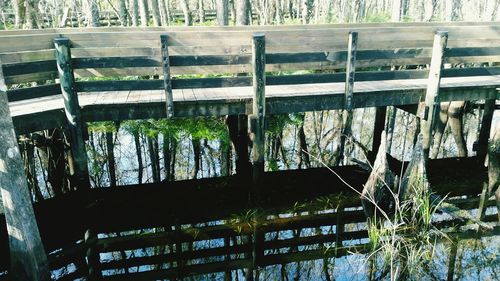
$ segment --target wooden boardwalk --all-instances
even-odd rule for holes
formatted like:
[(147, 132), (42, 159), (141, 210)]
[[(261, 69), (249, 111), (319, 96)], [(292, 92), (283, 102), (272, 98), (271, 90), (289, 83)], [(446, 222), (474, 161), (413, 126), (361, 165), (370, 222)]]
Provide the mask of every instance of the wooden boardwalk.
[[(108, 120), (119, 120), (153, 118), (165, 118), (164, 106), (165, 102), (165, 95), (163, 90), (84, 92), (79, 93), (79, 102), (82, 109), (83, 118), (86, 122)], [(250, 114), (253, 91), (252, 87), (232, 87), (230, 88), (215, 88), (173, 89), (173, 96), (175, 108), (181, 109), (176, 112), (176, 116), (184, 117), (205, 116), (220, 116), (234, 114)], [(277, 114), (321, 110), (342, 109), (344, 105), (344, 83), (320, 83), (318, 84), (303, 84), (266, 87), (267, 114)], [(354, 88), (354, 107), (358, 108), (380, 106), (417, 104), (425, 95), (425, 90), (427, 86), (427, 79), (412, 79), (410, 80), (393, 80), (369, 82), (356, 82)], [(62, 96), (49, 96), (31, 100), (25, 100), (10, 103), (11, 114), (14, 120), (24, 120), (16, 122), (18, 132), (24, 132), (51, 128), (64, 122), (64, 104)], [(500, 75), (459, 78), (445, 78), (441, 80), (442, 101), (465, 100), (476, 100), (497, 98), (500, 85)], [(47, 114), (51, 114), (52, 118), (46, 118)], [(29, 119), (37, 122), (28, 122)]]
[[(155, 264), (183, 259), (223, 255), (228, 248), (231, 254), (248, 253), (249, 244), (181, 253), (141, 257), (101, 263), (100, 253), (176, 244), (201, 240), (226, 239), (231, 236), (252, 235), (251, 228), (237, 234), (230, 226), (207, 227), (200, 237), (178, 231), (179, 219), (165, 216), (172, 206), (184, 212), (189, 197), (197, 197), (202, 204), (192, 206), (212, 211), (214, 203), (223, 198), (240, 208), (248, 199), (248, 193), (254, 196), (271, 191), (276, 187), (286, 188), (273, 195), (280, 200), (295, 184), (294, 171), (264, 174), (266, 115), (339, 109), (344, 118), (339, 150), (342, 150), (350, 131), (354, 108), (377, 107), (374, 134), (380, 136), (385, 123), (386, 106), (416, 106), (424, 141), (424, 152), (429, 150), (434, 122), (441, 102), (485, 100), (477, 157), (456, 160), (443, 160), (446, 165), (437, 168), (429, 161), (430, 182), (436, 187), (438, 181), (476, 196), (486, 174), (483, 165), (495, 104), (499, 98), (500, 78), (500, 25), (496, 22), (484, 23), (441, 23), (284, 26), (280, 27), (170, 28), (60, 29), (0, 32), (0, 96), (6, 130), (2, 130), (12, 144), (17, 138), (11, 133), (13, 124), (17, 135), (53, 128), (64, 128), (71, 156), (70, 173), (72, 192), (37, 204), (37, 217), (42, 218), (41, 233), (52, 269), (74, 265), (78, 268), (59, 280), (70, 280), (108, 270)], [(86, 143), (86, 122), (157, 118), (220, 116), (228, 115), (228, 125), (236, 156), (236, 177), (168, 183), (182, 191), (171, 194), (165, 183), (131, 188), (90, 189)], [(357, 223), (365, 220), (361, 211), (344, 210), (352, 220), (338, 221), (339, 213), (298, 218), (300, 226), (292, 227), (283, 218), (269, 223), (286, 226), (266, 231), (276, 231)], [(293, 247), (337, 240), (336, 249), (343, 240), (366, 237), (366, 230), (356, 232), (295, 239), (266, 244), (270, 250), (282, 245)], [(258, 265), (280, 264), (298, 259), (301, 252), (256, 259), (228, 259), (215, 265), (220, 272), (221, 264), (234, 269)], [(177, 277), (177, 268), (126, 275), (107, 276), (105, 280), (159, 279)], [(311, 170), (306, 170), (299, 184), (301, 189), (326, 185), (329, 193), (332, 185), (344, 187), (338, 178), (326, 180)], [(103, 238), (97, 234), (175, 225), (176, 231)], [(335, 167), (359, 188), (366, 181), (366, 173), (354, 167)], [(10, 229), (22, 229), (18, 208), (6, 208), (5, 218)], [(440, 173), (447, 169), (459, 173), (460, 182), (450, 184), (447, 177), (433, 182), (432, 173)], [(54, 218), (70, 212), (75, 220), (60, 230), (60, 221)], [(24, 207), (31, 208), (29, 194), (14, 199)], [(194, 272), (213, 272), (211, 264), (188, 269)], [(310, 259), (324, 258), (324, 250), (306, 253)], [(2, 153), (10, 158), (12, 145), (4, 145)], [(228, 188), (209, 190), (223, 181)], [(380, 146), (374, 136), (371, 154)], [(31, 253), (27, 250), (11, 248), (12, 252)], [(251, 160), (248, 151), (250, 138), (252, 147)], [(212, 220), (220, 220), (226, 217), (213, 215)], [(223, 212), (229, 211), (228, 205), (222, 203)], [(199, 223), (190, 218), (182, 223)], [(75, 243), (85, 236), (85, 242)], [(8, 119), (7, 107), (13, 120)], [(165, 204), (165, 197), (173, 203)]]
[[(378, 24), (227, 28), (173, 28), (55, 29), (31, 31), (1, 31), (0, 55), (11, 112), (17, 133), (26, 133), (65, 125), (67, 121), (61, 86), (56, 79), (63, 75), (58, 72), (54, 46), (54, 38), (67, 38), (70, 68), (66, 74), (73, 86), (70, 95), (80, 106), (82, 121), (117, 121), (130, 119), (163, 118), (171, 114), (178, 117), (217, 116), (236, 114), (253, 114), (252, 105), (255, 92), (251, 78), (260, 75), (266, 81), (260, 87), (265, 95), (265, 114), (274, 114), (334, 109), (408, 105), (423, 102), (429, 83), (429, 71), (434, 48), (433, 41), (435, 31), (446, 30), (447, 41), (443, 58), (439, 97), (439, 101), (497, 99), (500, 85), (500, 67), (496, 66), (500, 61), (500, 26), (496, 23), (422, 23), (418, 24)], [(262, 61), (265, 67), (259, 75), (253, 71), (257, 61), (252, 56), (252, 35), (256, 32), (265, 36)], [(356, 46), (351, 46), (347, 39), (350, 31), (356, 32)], [(346, 74), (347, 60), (351, 55), (353, 71)], [(354, 81), (351, 93), (345, 90), (348, 79)], [(142, 76), (156, 76), (152, 79), (138, 79)], [(352, 102), (347, 103), (347, 95), (352, 96)]]

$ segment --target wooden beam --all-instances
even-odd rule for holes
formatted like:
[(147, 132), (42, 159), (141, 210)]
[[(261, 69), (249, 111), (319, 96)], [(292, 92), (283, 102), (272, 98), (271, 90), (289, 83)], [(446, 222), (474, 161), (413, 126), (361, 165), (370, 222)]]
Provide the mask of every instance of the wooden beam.
[(253, 84), (253, 97), (251, 123), (250, 129), (253, 143), (252, 152), (253, 176), (253, 182), (256, 183), (260, 182), (264, 172), (265, 140), (265, 116), (266, 112), (265, 107), (266, 103), (265, 96), (265, 87), (266, 83), (265, 70), (265, 36), (262, 32), (253, 34), (252, 47)]
[(161, 50), (162, 62), (163, 71), (164, 79), (163, 77), (166, 105), (166, 113), (168, 118), (172, 118), (174, 115), (174, 108), (172, 90), (172, 85), (170, 69), (170, 60), (168, 50), (168, 35), (160, 35), (161, 46)]
[(68, 126), (68, 130), (70, 137), (70, 143), (73, 161), (73, 165), (70, 165), (70, 172), (73, 179), (71, 184), (73, 189), (90, 188), (88, 167), (86, 150), (85, 146), (82, 122), (79, 103), (74, 81), (73, 70), (71, 61), (70, 42), (68, 38), (56, 38), (54, 41), (61, 90), (64, 101), (64, 105)]
[(429, 151), (432, 144), (432, 130), (438, 109), (437, 108), (440, 102), (439, 95), (439, 91), (443, 61), (445, 55), (444, 53), (447, 45), (448, 35), (447, 31), (437, 31), (435, 34), (434, 39), (431, 63), (425, 99), (425, 105), (421, 117), (422, 117), (421, 130), (423, 137), (423, 143), (422, 143), (424, 154), (424, 158), (427, 159), (429, 155)]
[(6, 86), (3, 77), (1, 61), (0, 64), (0, 188), (3, 205), (9, 238), (10, 256), (10, 260), (11, 266), (9, 272), (9, 277), (13, 280), (50, 280), (50, 274), (46, 254), (40, 236), (32, 204), (25, 173), (9, 108), (6, 91)]

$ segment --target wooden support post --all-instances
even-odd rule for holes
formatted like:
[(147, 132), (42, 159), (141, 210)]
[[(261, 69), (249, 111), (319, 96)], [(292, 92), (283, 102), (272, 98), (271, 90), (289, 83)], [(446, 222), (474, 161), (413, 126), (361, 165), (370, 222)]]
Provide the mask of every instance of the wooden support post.
[(485, 100), (484, 110), (483, 113), (483, 117), (481, 121), (481, 126), (479, 135), (476, 148), (477, 154), (481, 160), (485, 159), (488, 149), (488, 142), (490, 135), (492, 121), (495, 109), (495, 105), (496, 99)]
[(252, 47), (253, 84), (253, 113), (251, 117), (251, 127), (250, 125), (251, 137), (253, 142), (252, 153), (253, 175), (253, 182), (258, 183), (262, 178), (264, 171), (265, 139), (265, 83), (265, 36), (261, 33), (253, 34)]
[(386, 117), (387, 107), (377, 107), (375, 113), (374, 133), (373, 134), (372, 148), (369, 157), (370, 162), (373, 162), (377, 154), (379, 147), (381, 143), (381, 134), (385, 127), (385, 121)]
[(9, 276), (11, 280), (50, 280), (50, 274), (46, 254), (42, 243), (33, 209), (25, 173), (10, 112), (6, 91), (7, 89), (4, 81), (1, 61), (0, 63), (0, 188), (9, 239), (10, 255), (10, 265)]
[(421, 117), (422, 117), (421, 130), (423, 137), (423, 143), (422, 143), (424, 154), (424, 158), (428, 159), (430, 148), (432, 144), (432, 133), (433, 127), (438, 110), (439, 102), (439, 91), (441, 74), (442, 64), (443, 66), (444, 53), (447, 45), (448, 33), (444, 31), (437, 31), (434, 37), (432, 55), (425, 100), (425, 105)]
[(348, 43), (348, 54), (346, 68), (346, 72), (345, 95), (345, 109), (349, 111), (353, 109), (353, 92), (355, 77), (355, 65), (357, 48), (358, 34), (357, 32), (349, 32)]
[(65, 111), (68, 123), (68, 129), (70, 137), (70, 143), (74, 166), (72, 177), (72, 189), (90, 188), (89, 176), (86, 150), (84, 141), (83, 124), (81, 118), (80, 108), (77, 94), (74, 83), (74, 75), (71, 61), (70, 42), (68, 38), (56, 38), (54, 41), (56, 52), (56, 57), (62, 95), (63, 95)]
[(86, 247), (86, 258), (88, 273), (88, 280), (93, 281), (100, 280), (102, 276), (101, 272), (99, 268), (100, 258), (99, 251), (98, 253), (95, 246), (97, 242), (97, 235), (91, 230), (93, 229), (88, 229), (85, 233), (84, 240)]
[(166, 110), (167, 118), (170, 118), (174, 117), (174, 109), (172, 89), (171, 75), (170, 70), (170, 66), (168, 48), (168, 35), (160, 35), (161, 46), (161, 50), (162, 62), (164, 78), (164, 86), (166, 105)]
[(343, 125), (340, 144), (339, 151), (340, 153), (336, 165), (343, 163), (344, 157), (345, 144), (347, 140), (347, 138), (351, 136), (351, 129), (353, 117), (353, 111), (352, 113), (353, 103), (353, 92), (355, 77), (355, 63), (356, 59), (358, 32), (349, 32), (348, 41), (347, 65), (346, 68), (345, 96), (344, 104), (343, 117)]

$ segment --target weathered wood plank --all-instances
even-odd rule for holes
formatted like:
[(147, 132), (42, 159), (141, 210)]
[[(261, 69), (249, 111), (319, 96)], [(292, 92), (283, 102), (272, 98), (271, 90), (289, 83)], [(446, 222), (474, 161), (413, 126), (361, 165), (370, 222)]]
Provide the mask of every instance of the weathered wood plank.
[(59, 84), (51, 84), (49, 85), (44, 85), (27, 88), (12, 89), (7, 91), (7, 94), (9, 102), (22, 101), (20, 100), (34, 99), (48, 96), (57, 95), (61, 94), (61, 89)]
[(422, 147), (424, 152), (424, 159), (428, 159), (429, 154), (429, 150), (432, 144), (432, 133), (435, 119), (438, 111), (437, 109), (440, 101), (439, 96), (439, 91), (441, 79), (441, 72), (444, 56), (444, 52), (447, 46), (448, 33), (443, 31), (437, 31), (434, 37), (433, 51), (426, 94), (424, 111), (422, 115), (421, 130), (423, 137)]
[(68, 124), (68, 128), (70, 135), (70, 142), (73, 161), (70, 172), (74, 179), (72, 183), (74, 189), (83, 189), (90, 188), (87, 157), (84, 139), (80, 109), (77, 92), (76, 93), (71, 60), (71, 55), (69, 41), (67, 38), (56, 38), (54, 41), (56, 52), (57, 65), (59, 74), (61, 91), (64, 99), (64, 107)]
[(40, 236), (32, 204), (24, 169), (10, 112), (6, 92), (6, 87), (1, 68), (2, 64), (0, 60), (0, 188), (9, 239), (10, 259), (11, 266), (9, 270), (9, 277), (14, 280), (50, 280), (50, 274), (46, 254)]
[(171, 63), (168, 50), (168, 35), (161, 35), (160, 39), (161, 43), (161, 48), (163, 72), (163, 87), (165, 92), (166, 112), (168, 118), (174, 117), (174, 106), (172, 90), (172, 84), (170, 68)]
[(344, 158), (344, 152), (347, 139), (351, 137), (352, 132), (351, 129), (353, 117), (353, 95), (354, 91), (355, 69), (355, 65), (357, 53), (358, 39), (358, 32), (349, 32), (348, 39), (348, 49), (346, 75), (345, 85), (344, 100), (344, 109), (342, 113), (343, 123), (340, 144), (339, 149), (340, 153), (336, 164), (337, 165), (343, 162)]
[(250, 116), (251, 122), (250, 130), (252, 142), (252, 154), (253, 176), (253, 182), (256, 184), (260, 182), (264, 173), (265, 140), (265, 127), (266, 105), (265, 89), (266, 85), (265, 67), (266, 63), (266, 41), (264, 33), (257, 33), (253, 35), (252, 46), (252, 54), (253, 76), (252, 75), (253, 92), (252, 115)]

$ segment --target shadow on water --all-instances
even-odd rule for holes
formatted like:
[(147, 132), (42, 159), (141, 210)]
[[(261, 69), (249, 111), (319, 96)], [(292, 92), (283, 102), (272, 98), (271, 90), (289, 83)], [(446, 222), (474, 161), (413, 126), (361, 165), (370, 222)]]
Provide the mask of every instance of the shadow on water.
[[(101, 262), (95, 266), (103, 273), (103, 280), (250, 280), (273, 280), (390, 280), (390, 274), (385, 270), (387, 261), (382, 254), (372, 252), (365, 216), (358, 195), (344, 185), (328, 169), (316, 169), (274, 172), (268, 173), (262, 185), (262, 204), (255, 206), (248, 202), (248, 184), (235, 177), (207, 179), (101, 189), (95, 189), (85, 194), (71, 194), (37, 203), (35, 209), (45, 223), (40, 228), (44, 244), (50, 252), (49, 259), (55, 280), (73, 280), (85, 277), (89, 269), (84, 262), (88, 247), (99, 253)], [(414, 272), (418, 274), (407, 278), (427, 280), (446, 279), (452, 263), (455, 279), (467, 280), (472, 276), (481, 280), (495, 280), (498, 273), (499, 228), (477, 234), (476, 228), (442, 214), (433, 216), (433, 225), (449, 237), (437, 236)], [(480, 179), (462, 180), (469, 189), (442, 179), (430, 172), (430, 178), (440, 195), (450, 194), (448, 201), (473, 214), (479, 203)], [(334, 171), (350, 182), (359, 191), (367, 178), (367, 173), (355, 166), (334, 167)], [(450, 159), (433, 161), (433, 167), (447, 166), (451, 170), (462, 166), (464, 177), (468, 177), (467, 173), (481, 173), (474, 159), (451, 160), (455, 165), (449, 166)], [(81, 236), (87, 224), (97, 233), (97, 241), (84, 243)], [(494, 221), (496, 216), (495, 208), (489, 207), (485, 221)], [(64, 212), (73, 214), (74, 219), (66, 222), (62, 219)]]

